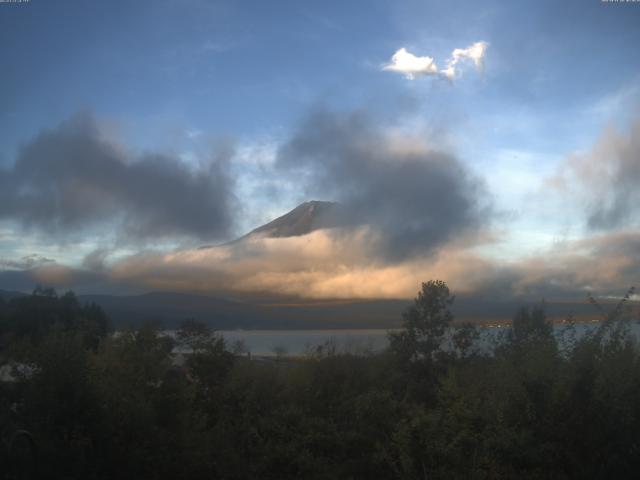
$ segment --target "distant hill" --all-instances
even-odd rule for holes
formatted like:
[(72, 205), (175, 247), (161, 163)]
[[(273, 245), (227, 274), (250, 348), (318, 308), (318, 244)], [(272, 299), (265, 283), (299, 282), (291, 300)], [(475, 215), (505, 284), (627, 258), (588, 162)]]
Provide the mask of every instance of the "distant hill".
[[(136, 326), (148, 321), (157, 322), (167, 328), (174, 328), (184, 319), (191, 318), (204, 322), (216, 329), (322, 329), (395, 328), (401, 325), (403, 311), (412, 303), (410, 299), (356, 300), (311, 300), (277, 297), (265, 294), (260, 296), (249, 296), (234, 300), (202, 295), (171, 292), (153, 292), (140, 295), (78, 295), (81, 303), (94, 303), (102, 307), (117, 328), (127, 325)], [(489, 301), (474, 297), (457, 296), (452, 310), (457, 321), (469, 321), (475, 323), (505, 323), (510, 321), (519, 307), (530, 302), (516, 299), (508, 301)], [(577, 321), (596, 320), (599, 313), (586, 301), (546, 302), (545, 308), (549, 317), (555, 321), (566, 319), (571, 314)], [(0, 298), (7, 301), (12, 298), (27, 295), (21, 292), (0, 290)], [(615, 305), (614, 301), (601, 302), (607, 312)], [(638, 302), (631, 302), (634, 308), (638, 310)]]
[(11, 298), (24, 296), (28, 294), (22, 292), (12, 291), (0, 290), (0, 298), (1, 298), (6, 301), (11, 299)]
[(325, 301), (319, 302), (291, 301), (283, 302), (280, 298), (274, 303), (251, 303), (190, 294), (156, 292), (141, 295), (127, 296), (103, 295), (82, 295), (78, 298), (85, 303), (94, 303), (102, 307), (116, 326), (131, 324), (135, 326), (147, 321), (157, 321), (169, 328), (176, 327), (183, 319), (190, 318), (205, 322), (217, 329), (298, 329), (321, 328), (389, 328), (399, 325), (401, 311), (409, 302), (400, 300), (358, 301)]
[[(117, 326), (138, 325), (146, 321), (157, 321), (169, 328), (173, 328), (186, 318), (192, 318), (206, 323), (217, 329), (320, 329), (395, 328), (401, 325), (403, 311), (411, 304), (411, 300), (309, 300), (273, 298), (263, 297), (258, 300), (239, 301), (182, 293), (156, 292), (142, 295), (128, 296), (102, 295), (83, 295), (79, 297), (82, 302), (91, 302), (100, 305)], [(457, 321), (468, 321), (476, 323), (503, 323), (511, 320), (519, 307), (527, 302), (515, 300), (504, 302), (484, 300), (457, 296), (452, 310)], [(578, 321), (595, 320), (599, 315), (588, 302), (550, 302), (545, 305), (548, 316), (555, 321), (566, 319), (571, 313)], [(604, 304), (606, 310), (613, 304)]]

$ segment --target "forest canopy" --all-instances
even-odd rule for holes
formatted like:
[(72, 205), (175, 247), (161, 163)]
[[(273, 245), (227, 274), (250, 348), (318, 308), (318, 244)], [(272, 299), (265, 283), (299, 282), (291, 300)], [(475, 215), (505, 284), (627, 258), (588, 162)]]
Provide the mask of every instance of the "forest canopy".
[(52, 290), (37, 289), (32, 295), (0, 301), (0, 420), (2, 427), (4, 478), (135, 478), (308, 479), (539, 478), (630, 478), (640, 465), (640, 349), (629, 328), (635, 313), (629, 307), (630, 292), (588, 332), (580, 334), (570, 319), (562, 329), (551, 325), (541, 304), (517, 310), (511, 326), (488, 340), (477, 326), (456, 323), (450, 309), (455, 299), (445, 282), (429, 280), (403, 315), (403, 328), (389, 333), (389, 346), (385, 351), (356, 354), (321, 345), (302, 357), (252, 358), (203, 324), (187, 319), (174, 338), (165, 335), (157, 324), (112, 333), (105, 314), (96, 305), (81, 305), (72, 292), (59, 296)]

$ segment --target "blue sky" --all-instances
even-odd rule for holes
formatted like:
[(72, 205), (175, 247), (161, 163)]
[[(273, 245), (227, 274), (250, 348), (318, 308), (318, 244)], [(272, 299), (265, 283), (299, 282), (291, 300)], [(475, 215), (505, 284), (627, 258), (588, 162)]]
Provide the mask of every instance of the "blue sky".
[[(383, 110), (395, 110), (403, 97), (413, 96), (429, 112), (468, 118), (522, 111), (548, 125), (552, 119), (570, 138), (583, 137), (575, 131), (576, 111), (638, 81), (638, 8), (631, 4), (604, 4), (598, 1), (558, 2), (339, 2), (242, 2), (168, 1), (112, 2), (76, 1), (46, 2), (33, 0), (29, 3), (4, 5), (0, 12), (3, 72), (1, 102), (5, 126), (2, 130), (5, 160), (15, 145), (85, 107), (102, 117), (127, 122), (134, 143), (155, 145), (174, 124), (242, 137), (271, 133), (274, 129), (287, 127), (310, 103), (324, 101), (343, 109), (372, 104)], [(470, 79), (452, 88), (429, 81), (410, 84), (393, 75), (381, 74), (378, 68), (401, 45), (421, 54), (444, 60), (454, 48), (461, 48), (481, 39), (490, 43), (485, 79)], [(551, 148), (548, 130), (525, 135), (518, 132), (502, 132), (500, 141), (509, 147), (533, 142)], [(136, 138), (152, 126), (157, 128), (156, 138)]]
[[(580, 241), (604, 232), (589, 230), (584, 209), (594, 203), (584, 176), (570, 158), (595, 158), (594, 148), (612, 128), (624, 137), (637, 121), (640, 96), (640, 3), (614, 3), (598, 1), (410, 1), (290, 2), (175, 0), (135, 1), (35, 1), (0, 4), (0, 166), (9, 172), (15, 166), (22, 147), (83, 111), (93, 118), (101, 135), (135, 159), (152, 152), (168, 155), (195, 171), (228, 148), (223, 170), (232, 179), (233, 224), (212, 236), (214, 240), (226, 240), (294, 207), (314, 190), (274, 167), (281, 148), (290, 140), (309, 113), (321, 108), (342, 114), (365, 110), (381, 131), (424, 142), (427, 148), (448, 152), (485, 183), (495, 212), (487, 229), (502, 240), (472, 247), (486, 258), (519, 259), (544, 252), (566, 239)], [(0, 258), (14, 262), (28, 255), (42, 255), (75, 268), (96, 248), (108, 249), (116, 259), (150, 247), (149, 239), (123, 242), (118, 236), (118, 221), (107, 220), (109, 236), (93, 224), (72, 239), (54, 236), (16, 214), (6, 213), (0, 219)], [(477, 42), (487, 42), (482, 71), (463, 61), (454, 80), (428, 75), (411, 78), (382, 68), (401, 47), (419, 57), (428, 56), (443, 68), (455, 48), (463, 49)], [(199, 233), (151, 242), (154, 249), (186, 248), (208, 239)], [(583, 185), (576, 194), (567, 187), (558, 195), (547, 193), (566, 169), (579, 178), (567, 183)], [(632, 214), (626, 226), (634, 230), (636, 219)]]

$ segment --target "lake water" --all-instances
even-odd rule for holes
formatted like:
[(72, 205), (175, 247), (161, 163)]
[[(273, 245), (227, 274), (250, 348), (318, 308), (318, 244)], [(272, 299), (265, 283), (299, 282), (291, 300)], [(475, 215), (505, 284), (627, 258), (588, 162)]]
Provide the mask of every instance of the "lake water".
[[(361, 354), (383, 350), (388, 344), (387, 329), (356, 329), (350, 330), (328, 329), (326, 330), (238, 330), (218, 331), (226, 340), (229, 348), (233, 348), (234, 343), (240, 341), (251, 354), (260, 356), (285, 355), (303, 355), (312, 351), (316, 346), (328, 343), (334, 346), (338, 352), (347, 352)], [(492, 339), (505, 333), (510, 328), (503, 326), (493, 326), (489, 327), (480, 327), (480, 339), (478, 343), (481, 347), (490, 345)], [(577, 337), (597, 327), (598, 323), (575, 323), (575, 331)], [(555, 336), (561, 341), (563, 337), (566, 325), (554, 325)], [(640, 338), (640, 325), (636, 322), (632, 322), (628, 325), (636, 338)]]
[(241, 341), (249, 352), (254, 355), (267, 356), (279, 354), (294, 355), (303, 355), (318, 346), (329, 343), (339, 351), (347, 351), (355, 353), (363, 353), (379, 351), (383, 349), (388, 345), (386, 329), (355, 329), (353, 330), (242, 330), (218, 331), (225, 339), (231, 349), (235, 342)]

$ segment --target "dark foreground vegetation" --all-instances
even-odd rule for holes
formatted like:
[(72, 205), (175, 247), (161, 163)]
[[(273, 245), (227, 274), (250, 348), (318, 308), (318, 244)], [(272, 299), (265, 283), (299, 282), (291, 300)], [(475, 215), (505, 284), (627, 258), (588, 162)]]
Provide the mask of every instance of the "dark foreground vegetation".
[[(445, 283), (435, 281), (424, 284), (414, 304), (405, 311), (403, 329), (390, 335), (390, 348), (381, 354), (359, 355), (339, 352), (330, 344), (317, 347), (305, 358), (259, 361), (229, 350), (222, 339), (197, 322), (185, 322), (175, 342), (151, 326), (110, 335), (106, 317), (98, 307), (80, 305), (72, 293), (59, 297), (51, 290), (36, 290), (33, 295), (0, 302), (0, 363), (5, 374), (0, 386), (0, 478), (141, 479), (263, 479), (636, 478), (640, 469), (640, 350), (629, 332), (628, 296), (587, 335), (578, 335), (570, 321), (561, 337), (555, 336), (541, 307), (524, 308), (515, 315), (512, 327), (488, 345), (472, 325), (455, 325), (449, 308), (453, 300)], [(193, 352), (181, 366), (172, 352), (176, 342)]]

